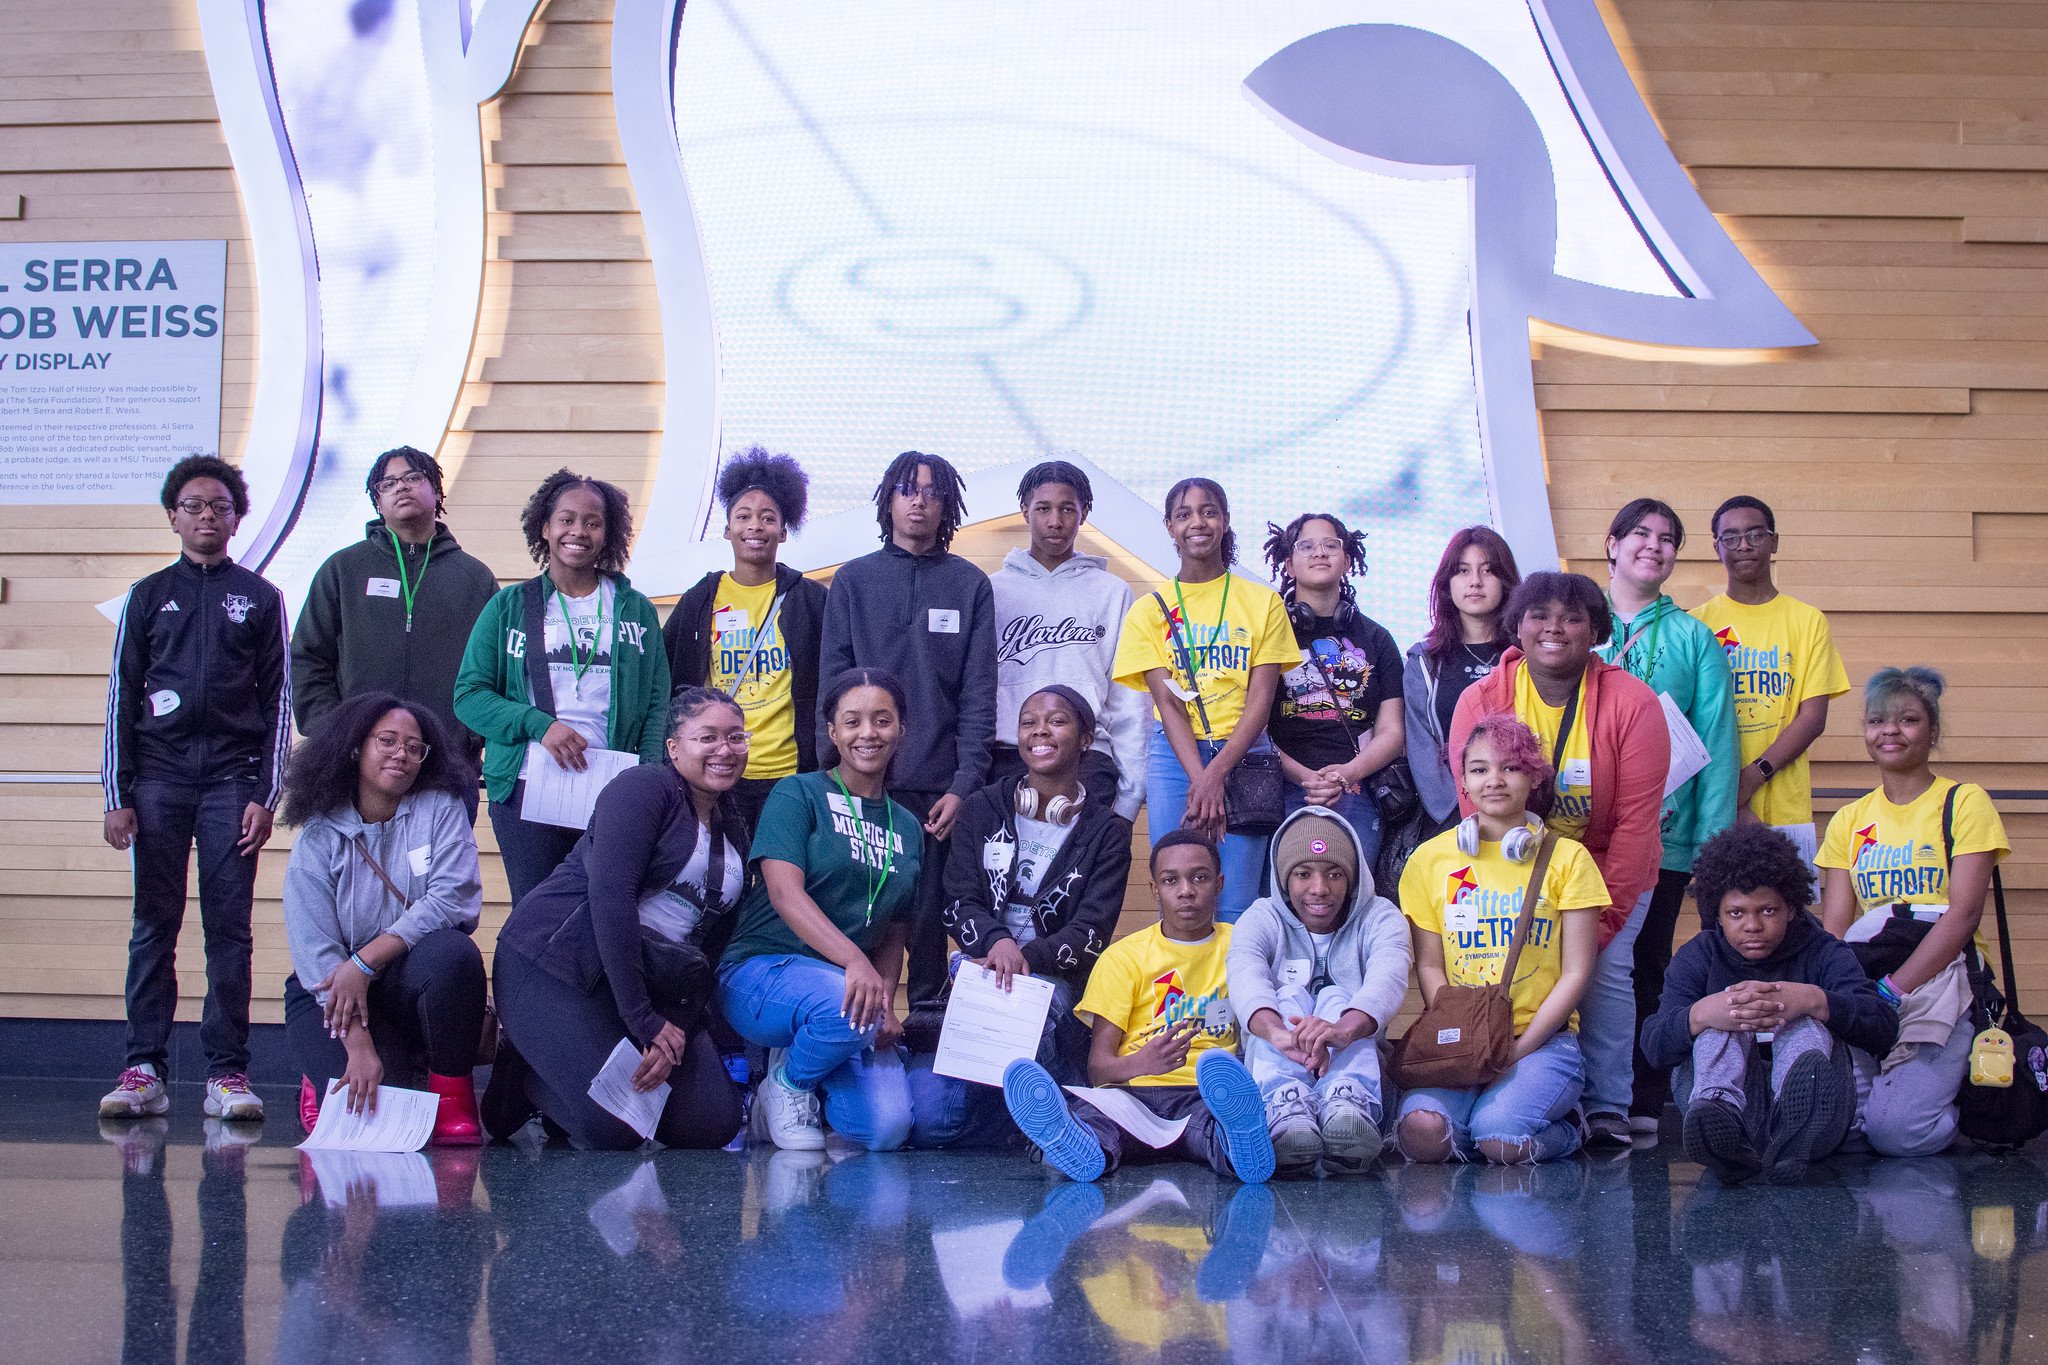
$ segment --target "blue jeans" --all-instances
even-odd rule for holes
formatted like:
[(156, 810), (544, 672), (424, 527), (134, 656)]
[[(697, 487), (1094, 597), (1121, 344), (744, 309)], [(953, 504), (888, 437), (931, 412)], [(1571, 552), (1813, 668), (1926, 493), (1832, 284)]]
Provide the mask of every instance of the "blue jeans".
[(1633, 977), (1635, 944), (1643, 928), (1655, 888), (1641, 894), (1623, 927), (1601, 953), (1577, 1010), (1585, 1077), (1583, 1109), (1588, 1114), (1628, 1115), (1632, 1103), (1634, 1080), (1634, 1050), (1637, 1021)]
[[(1148, 754), (1146, 773), (1149, 841), (1155, 846), (1166, 834), (1180, 827), (1186, 816), (1189, 780), (1162, 727), (1155, 724)], [(1265, 835), (1226, 834), (1219, 850), (1224, 881), (1216, 915), (1219, 922), (1234, 923), (1260, 895), (1269, 838)], [(1205, 767), (1223, 749), (1225, 741), (1196, 740), (1197, 748)], [(1252, 747), (1255, 751), (1270, 748), (1270, 743), (1263, 735)]]
[[(1375, 864), (1381, 840), (1381, 820), (1376, 806), (1370, 797), (1361, 793), (1348, 791), (1341, 795), (1331, 810), (1340, 815), (1351, 825), (1359, 840), (1361, 865), (1369, 870)], [(1288, 815), (1307, 805), (1303, 789), (1292, 781), (1283, 783), (1284, 810)], [(1379, 888), (1379, 894), (1386, 895), (1387, 889)]]
[[(910, 1145), (917, 1148), (988, 1147), (1003, 1145), (1022, 1136), (1010, 1115), (1001, 1088), (938, 1074), (933, 1068), (935, 1053), (914, 1053), (907, 1066), (913, 1117)], [(1071, 1013), (1079, 998), (1073, 986), (1058, 978), (1052, 978), (1054, 990), (1036, 1058), (1061, 1084), (1087, 1085), (1088, 1032)]]
[(1522, 1059), (1488, 1087), (1471, 1089), (1426, 1088), (1407, 1092), (1400, 1106), (1401, 1117), (1424, 1111), (1438, 1115), (1449, 1124), (1454, 1155), (1460, 1160), (1472, 1161), (1477, 1142), (1528, 1143), (1532, 1149), (1530, 1161), (1546, 1161), (1571, 1154), (1581, 1143), (1576, 1125), (1562, 1121), (1578, 1101), (1583, 1085), (1578, 1035), (1561, 1029), (1532, 1054)]
[(178, 996), (174, 954), (186, 909), (187, 870), (196, 844), (207, 984), (199, 1033), (209, 1078), (247, 1071), (253, 948), (253, 887), (259, 857), (239, 852), (244, 812), (257, 795), (255, 782), (231, 778), (197, 786), (143, 777), (134, 786), (136, 836), (133, 851), (133, 920), (127, 973), (125, 1068), (151, 1062), (163, 1078), (170, 1079), (169, 1042)]
[[(1332, 1054), (1328, 1069), (1320, 1079), (1247, 1028), (1244, 1032), (1245, 1060), (1263, 1096), (1269, 1098), (1281, 1087), (1295, 1081), (1310, 1089), (1320, 1101), (1341, 1087), (1357, 1093), (1376, 1124), (1383, 1117), (1381, 1062), (1378, 1050), (1380, 1035), (1362, 1039)], [(1318, 1017), (1335, 1023), (1350, 1004), (1350, 993), (1336, 986), (1327, 987), (1312, 1000), (1303, 986), (1282, 986), (1277, 994), (1283, 1016)]]
[(913, 1122), (910, 1094), (902, 1056), (895, 1047), (879, 1053), (872, 1046), (879, 1024), (858, 1030), (841, 1012), (846, 987), (844, 971), (835, 965), (801, 955), (761, 955), (721, 967), (718, 1000), (723, 1017), (745, 1040), (768, 1048), (787, 1048), (783, 1078), (793, 1088), (821, 1091), (825, 1118), (834, 1130), (872, 1150), (892, 1150), (905, 1144)]

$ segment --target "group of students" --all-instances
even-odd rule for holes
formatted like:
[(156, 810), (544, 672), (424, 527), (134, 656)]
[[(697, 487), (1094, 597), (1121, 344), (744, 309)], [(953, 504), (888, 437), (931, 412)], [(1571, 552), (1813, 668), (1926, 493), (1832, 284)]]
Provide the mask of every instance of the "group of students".
[[(290, 636), (278, 590), (224, 554), (247, 499), (238, 471), (207, 456), (174, 467), (162, 495), (183, 556), (131, 590), (118, 627), (105, 759), (108, 842), (136, 850), (127, 1065), (101, 1116), (161, 1114), (185, 869), (196, 842), (208, 965), (206, 1113), (261, 1118), (246, 1079), (252, 871), (277, 807), (297, 834), (285, 883), (287, 1025), (309, 1127), (332, 1079), (360, 1109), (387, 1079), (440, 1094), (440, 1142), (507, 1136), (534, 1118), (578, 1148), (633, 1148), (642, 1135), (591, 1096), (591, 1083), (623, 1038), (641, 1055), (632, 1086), (668, 1090), (654, 1137), (673, 1147), (724, 1147), (749, 1113), (731, 1062), (747, 1043), (767, 1056), (751, 1107), (757, 1132), (785, 1148), (821, 1148), (826, 1126), (871, 1149), (1022, 1142), (1084, 1181), (1128, 1161), (1189, 1158), (1241, 1177), (1366, 1170), (1391, 1140), (1410, 1161), (1532, 1162), (1628, 1141), (1676, 1099), (1689, 1152), (1729, 1179), (1790, 1178), (1858, 1133), (1882, 1154), (1933, 1153), (1954, 1139), (1986, 887), (2008, 844), (1986, 793), (1933, 775), (1941, 680), (1928, 669), (1882, 669), (1864, 691), (1866, 746), (1883, 784), (1814, 834), (1806, 752), (1849, 683), (1822, 613), (1775, 590), (1772, 509), (1746, 495), (1723, 503), (1711, 526), (1728, 589), (1688, 614), (1665, 593), (1685, 531), (1668, 504), (1638, 498), (1609, 527), (1607, 586), (1576, 573), (1519, 574), (1506, 543), (1485, 526), (1456, 533), (1430, 582), (1430, 633), (1406, 653), (1357, 604), (1365, 537), (1328, 512), (1267, 528), (1271, 584), (1239, 573), (1227, 494), (1211, 479), (1182, 479), (1163, 502), (1179, 572), (1143, 598), (1075, 543), (1093, 502), (1086, 473), (1060, 460), (1033, 467), (1016, 490), (1030, 538), (991, 576), (949, 550), (966, 512), (962, 479), (945, 459), (906, 451), (875, 490), (880, 550), (839, 567), (828, 590), (779, 561), (808, 504), (802, 467), (756, 447), (728, 461), (717, 483), (734, 564), (684, 593), (665, 623), (622, 573), (634, 531), (623, 491), (562, 470), (540, 485), (521, 520), (539, 575), (503, 590), (446, 528), (439, 464), (407, 447), (375, 462), (366, 539), (323, 565)], [(1506, 985), (1515, 1037), (1505, 1070), (1480, 1085), (1402, 1084), (1403, 1049), (1385, 1036), (1413, 974), (1429, 1007), (1446, 986)], [(932, 1059), (957, 971), (1049, 979), (1054, 993), (1037, 1057), (1012, 1063), (1000, 1092), (938, 1073)], [(594, 748), (638, 756), (599, 793), (585, 830), (525, 819), (525, 786), (544, 763), (581, 771)], [(472, 937), (483, 899), (473, 830), (478, 766), (513, 902), (489, 979)], [(1113, 943), (1143, 807), (1158, 922)], [(1931, 928), (1876, 981), (1842, 940), (1873, 939), (1901, 907)], [(1672, 959), (1678, 908), (1692, 886), (1704, 931)], [(1667, 784), (1681, 725), (1707, 762)], [(480, 1105), (469, 1077), (481, 1059), (495, 1063)]]

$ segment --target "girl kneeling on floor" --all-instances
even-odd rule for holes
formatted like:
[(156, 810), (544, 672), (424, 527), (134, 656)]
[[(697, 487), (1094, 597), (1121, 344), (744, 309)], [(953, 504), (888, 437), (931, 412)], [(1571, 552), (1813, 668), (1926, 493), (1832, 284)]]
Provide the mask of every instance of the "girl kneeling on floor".
[(504, 1031), (484, 1105), (484, 1120), (494, 1137), (508, 1137), (539, 1111), (550, 1131), (582, 1149), (631, 1150), (642, 1145), (642, 1133), (589, 1095), (590, 1085), (623, 1039), (642, 1055), (629, 1081), (639, 1094), (670, 1085), (652, 1137), (669, 1147), (716, 1149), (729, 1143), (741, 1127), (740, 1098), (703, 1018), (714, 986), (712, 964), (731, 930), (742, 889), (749, 839), (735, 787), (746, 762), (748, 739), (742, 712), (726, 693), (690, 686), (671, 699), (666, 727), (666, 761), (622, 771), (599, 794), (587, 829), (562, 864), (516, 906), (498, 939), (495, 967), (496, 998)]
[(310, 1132), (332, 1078), (345, 1082), (352, 1113), (374, 1108), (380, 1083), (433, 1090), (442, 1097), (433, 1142), (461, 1145), (481, 1142), (471, 1076), (485, 1013), (487, 976), (472, 935), (482, 909), (477, 850), (463, 797), (477, 779), (430, 709), (409, 706), (392, 694), (364, 694), (342, 703), (293, 753), (281, 820), (299, 827), (286, 873), (282, 909), (294, 970), (285, 983), (286, 1038), (303, 1075), (300, 1118)]
[[(1516, 1039), (1509, 1069), (1488, 1085), (1466, 1089), (1424, 1088), (1408, 1092), (1401, 1103), (1397, 1137), (1409, 1160), (1428, 1163), (1481, 1156), (1494, 1163), (1526, 1163), (1566, 1156), (1581, 1144), (1579, 1127), (1570, 1117), (1585, 1084), (1573, 1013), (1591, 976), (1597, 949), (1598, 915), (1610, 898), (1591, 855), (1576, 840), (1558, 836), (1509, 991)], [(1543, 831), (1528, 809), (1531, 791), (1551, 774), (1533, 731), (1511, 714), (1481, 716), (1466, 739), (1460, 759), (1460, 786), (1476, 813), (1418, 848), (1403, 873), (1398, 899), (1413, 925), (1415, 965), (1425, 1003), (1432, 1003), (1443, 986), (1496, 984), (1508, 954)]]
[(767, 800), (752, 857), (760, 873), (741, 907), (739, 925), (718, 969), (720, 1009), (731, 1026), (748, 1041), (769, 1048), (769, 1072), (758, 1088), (755, 1105), (769, 1137), (782, 1149), (819, 1150), (825, 1142), (820, 1116), (843, 1136), (872, 1150), (894, 1150), (908, 1138), (913, 1116), (894, 1003), (907, 941), (907, 919), (918, 881), (924, 844), (922, 822), (886, 792), (890, 764), (908, 721), (904, 688), (883, 670), (853, 668), (833, 678), (820, 699), (832, 748), (825, 770), (781, 778)]

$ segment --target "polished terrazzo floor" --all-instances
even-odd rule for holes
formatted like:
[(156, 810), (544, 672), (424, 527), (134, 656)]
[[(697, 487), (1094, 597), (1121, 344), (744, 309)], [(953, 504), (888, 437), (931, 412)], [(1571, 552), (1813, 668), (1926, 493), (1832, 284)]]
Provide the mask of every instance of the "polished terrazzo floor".
[(1669, 1146), (1518, 1171), (1399, 1167), (1361, 1179), (1247, 1188), (1184, 1165), (1128, 1169), (1099, 1187), (1073, 1185), (1010, 1153), (575, 1155), (519, 1145), (322, 1165), (301, 1159), (283, 1092), (262, 1141), (245, 1146), (200, 1121), (198, 1086), (176, 1086), (170, 1119), (102, 1129), (91, 1116), (97, 1084), (7, 1081), (0, 1090), (0, 1358), (17, 1361), (713, 1362), (1339, 1362), (2028, 1362), (2048, 1359), (2048, 1142), (2017, 1156), (1841, 1163), (1799, 1190), (1722, 1189)]

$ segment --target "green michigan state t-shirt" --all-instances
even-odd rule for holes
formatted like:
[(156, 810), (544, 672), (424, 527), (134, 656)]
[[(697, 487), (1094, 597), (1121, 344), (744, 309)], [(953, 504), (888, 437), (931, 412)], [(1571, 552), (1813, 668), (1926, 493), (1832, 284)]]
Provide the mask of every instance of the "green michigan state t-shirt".
[[(870, 951), (894, 918), (910, 907), (918, 878), (923, 847), (923, 826), (905, 807), (886, 799), (865, 799), (844, 794), (828, 772), (809, 772), (780, 779), (769, 795), (751, 844), (749, 860), (776, 859), (804, 868), (806, 891), (833, 924), (864, 952)], [(738, 926), (721, 960), (729, 965), (760, 955), (803, 955), (823, 959), (804, 942), (773, 907), (764, 880), (756, 878), (740, 908)], [(869, 917), (869, 890), (876, 894)]]

